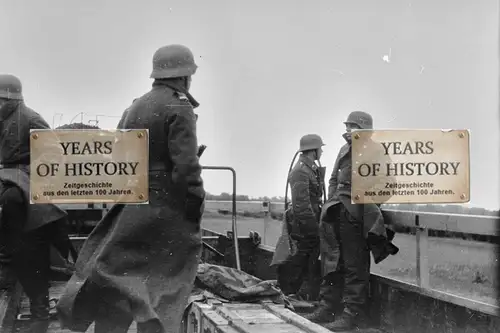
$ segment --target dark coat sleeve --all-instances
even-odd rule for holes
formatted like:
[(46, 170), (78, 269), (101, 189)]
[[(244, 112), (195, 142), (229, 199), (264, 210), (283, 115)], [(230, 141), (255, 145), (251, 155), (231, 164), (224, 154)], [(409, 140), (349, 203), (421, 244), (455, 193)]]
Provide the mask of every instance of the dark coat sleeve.
[[(0, 144), (2, 147), (2, 159), (4, 164), (29, 164), (31, 151), (30, 146), (30, 130), (45, 129), (50, 129), (50, 127), (43, 117), (23, 104), (22, 102), (18, 107), (18, 110), (5, 122), (3, 130), (5, 131), (4, 136), (4, 140)], [(44, 151), (46, 154), (50, 154), (49, 148), (44, 147)]]
[(123, 113), (121, 118), (117, 126), (117, 129), (123, 129), (123, 124), (124, 124), (128, 114), (129, 110), (136, 101), (138, 99), (136, 98), (132, 101), (132, 105), (127, 108)]
[(128, 113), (128, 109), (124, 111), (120, 120), (117, 126), (117, 129), (124, 129), (123, 126), (126, 119)]
[(37, 113), (30, 119), (29, 126), (29, 128), (32, 129), (50, 129), (50, 127), (49, 125), (42, 116)]
[(332, 172), (329, 182), (328, 193), (328, 200), (331, 200), (335, 194), (338, 184), (338, 169), (339, 167), (340, 153), (335, 162)]
[[(311, 195), (309, 190), (310, 186), (310, 175), (303, 169), (297, 169), (293, 174), (290, 180), (290, 184), (293, 210), (294, 214), (294, 219), (299, 222), (302, 227), (310, 227), (316, 230), (319, 217), (315, 213), (312, 207), (311, 200)], [(300, 232), (303, 233), (307, 233), (307, 229)]]
[(169, 114), (166, 121), (166, 130), (168, 134), (168, 148), (173, 165), (172, 178), (175, 187), (185, 194), (187, 201), (202, 203), (205, 197), (205, 193), (201, 176), (201, 166), (197, 155), (198, 149), (196, 130), (196, 119), (191, 105), (187, 102), (181, 102), (181, 106), (176, 106), (176, 111)]

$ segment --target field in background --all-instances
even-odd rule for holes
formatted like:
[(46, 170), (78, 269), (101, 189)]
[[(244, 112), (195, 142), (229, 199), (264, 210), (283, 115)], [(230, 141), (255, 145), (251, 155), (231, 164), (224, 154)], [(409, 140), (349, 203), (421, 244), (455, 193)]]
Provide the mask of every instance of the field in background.
[[(497, 297), (498, 289), (497, 268), (498, 262), (494, 245), (486, 243), (456, 239), (430, 238), (428, 251), (430, 272), (430, 283), (432, 288), (491, 304), (497, 305), (500, 303)], [(416, 284), (416, 246), (415, 237), (411, 235), (397, 234), (394, 242), (401, 250), (396, 256), (392, 256), (377, 265), (372, 262), (372, 272)], [(273, 220), (266, 225), (263, 220), (249, 217), (238, 216), (237, 220), (238, 232), (239, 236), (247, 236), (250, 231), (256, 231), (261, 235), (263, 245), (275, 246), (281, 232), (281, 221)], [(203, 228), (223, 233), (231, 229), (231, 216), (209, 211), (205, 213), (202, 224)]]

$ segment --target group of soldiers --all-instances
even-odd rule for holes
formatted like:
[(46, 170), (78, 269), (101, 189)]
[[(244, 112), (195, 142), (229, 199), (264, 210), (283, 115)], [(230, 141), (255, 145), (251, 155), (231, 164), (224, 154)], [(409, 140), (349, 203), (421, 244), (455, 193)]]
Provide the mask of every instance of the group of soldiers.
[[(149, 153), (149, 205), (114, 205), (93, 230), (79, 252), (72, 275), (56, 307), (61, 326), (77, 332), (84, 332), (95, 322), (95, 333), (126, 333), (134, 320), (140, 333), (179, 332), (181, 321), (196, 275), (202, 247), (200, 223), (204, 208), (205, 193), (199, 160), (200, 152), (196, 131), (197, 116), (193, 110), (200, 105), (189, 92), (191, 80), (197, 69), (192, 52), (183, 45), (168, 45), (158, 49), (153, 56), (152, 89), (132, 102), (117, 125), (117, 129), (148, 129), (150, 134)], [(365, 302), (370, 265), (369, 250), (380, 261), (395, 250), (383, 242), (390, 238), (384, 227), (380, 228), (381, 215), (378, 207), (350, 204), (351, 152), (349, 134), (352, 128), (372, 129), (372, 118), (364, 112), (354, 112), (348, 117), (346, 138), (347, 142), (336, 161), (330, 182), (328, 200), (323, 203), (324, 169), (315, 165), (321, 156), (323, 143), (320, 137), (311, 134), (301, 140), (301, 157), (289, 176), (292, 193), (292, 207), (287, 211), (288, 235), (297, 250), (278, 269), (280, 285), (286, 295), (297, 294), (306, 275), (323, 282), (321, 290), (321, 305), (311, 318), (317, 321), (335, 320), (331, 328), (352, 327)], [(50, 248), (55, 247), (64, 259), (68, 259), (71, 248), (67, 229), (67, 213), (52, 204), (32, 205), (29, 200), (30, 152), (30, 129), (51, 129), (44, 118), (25, 105), (21, 81), (13, 75), (0, 75), (0, 262), (2, 271), (9, 268), (15, 273), (29, 299), (32, 318), (30, 332), (46, 333), (49, 325), (49, 308)], [(315, 261), (320, 253), (323, 265), (320, 269)], [(339, 294), (343, 294), (343, 305), (339, 301)]]
[[(278, 243), (273, 264), (277, 266), (278, 283), (282, 291), (299, 306), (302, 300), (319, 298), (318, 307), (311, 313), (304, 316), (308, 319), (320, 323), (331, 330), (348, 330), (369, 324), (366, 310), (371, 261), (370, 251), (376, 264), (399, 251), (392, 243), (394, 232), (385, 226), (379, 205), (372, 204), (356, 205), (351, 203), (352, 151), (351, 133), (354, 129), (369, 130), (373, 129), (373, 118), (367, 112), (355, 111), (349, 114), (345, 122), (346, 132), (342, 135), (346, 142), (338, 153), (329, 182), (327, 199), (323, 203), (325, 169), (320, 162), (324, 144), (320, 136), (313, 134), (304, 135), (300, 141), (300, 158), (287, 177), (291, 192), (291, 207), (286, 207), (283, 233)], [(279, 253), (282, 248), (287, 254)]]

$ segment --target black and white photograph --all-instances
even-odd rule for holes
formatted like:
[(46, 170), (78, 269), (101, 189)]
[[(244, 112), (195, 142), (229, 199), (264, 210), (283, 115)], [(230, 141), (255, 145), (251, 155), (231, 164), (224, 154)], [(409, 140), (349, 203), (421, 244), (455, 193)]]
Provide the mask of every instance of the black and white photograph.
[(246, 0), (86, 0), (0, 0), (0, 333), (320, 333), (337, 332), (386, 333), (500, 333), (500, 76), (500, 2), (495, 0), (314, 0)]

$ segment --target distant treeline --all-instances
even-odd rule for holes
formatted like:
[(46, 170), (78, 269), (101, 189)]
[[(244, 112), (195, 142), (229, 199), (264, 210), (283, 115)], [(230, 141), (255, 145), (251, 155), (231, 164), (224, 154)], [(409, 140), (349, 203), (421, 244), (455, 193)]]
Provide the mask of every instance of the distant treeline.
[[(474, 207), (469, 207), (453, 204), (443, 205), (419, 204), (421, 205), (411, 204), (387, 204), (382, 206), (382, 208), (400, 210), (434, 212), (456, 214), (481, 215), (486, 216), (499, 216), (499, 210), (489, 210), (484, 208)], [(256, 201), (260, 202), (264, 201), (279, 202), (284, 202), (284, 197), (266, 197), (268, 196), (260, 197), (250, 197), (247, 195), (236, 195), (236, 201)], [(218, 195), (207, 193), (206, 200), (227, 201), (232, 201), (232, 194), (224, 192)]]
[[(284, 197), (266, 197), (268, 196), (260, 197), (250, 197), (247, 195), (236, 195), (236, 201), (253, 201), (260, 202), (264, 201), (279, 202), (284, 202)], [(206, 198), (206, 200), (223, 201), (231, 201), (232, 199), (232, 194), (226, 193), (224, 192), (219, 195), (215, 195), (213, 194), (207, 193)]]
[(55, 129), (101, 129), (97, 126), (89, 125), (81, 123), (74, 123), (70, 124), (66, 124), (58, 127)]

